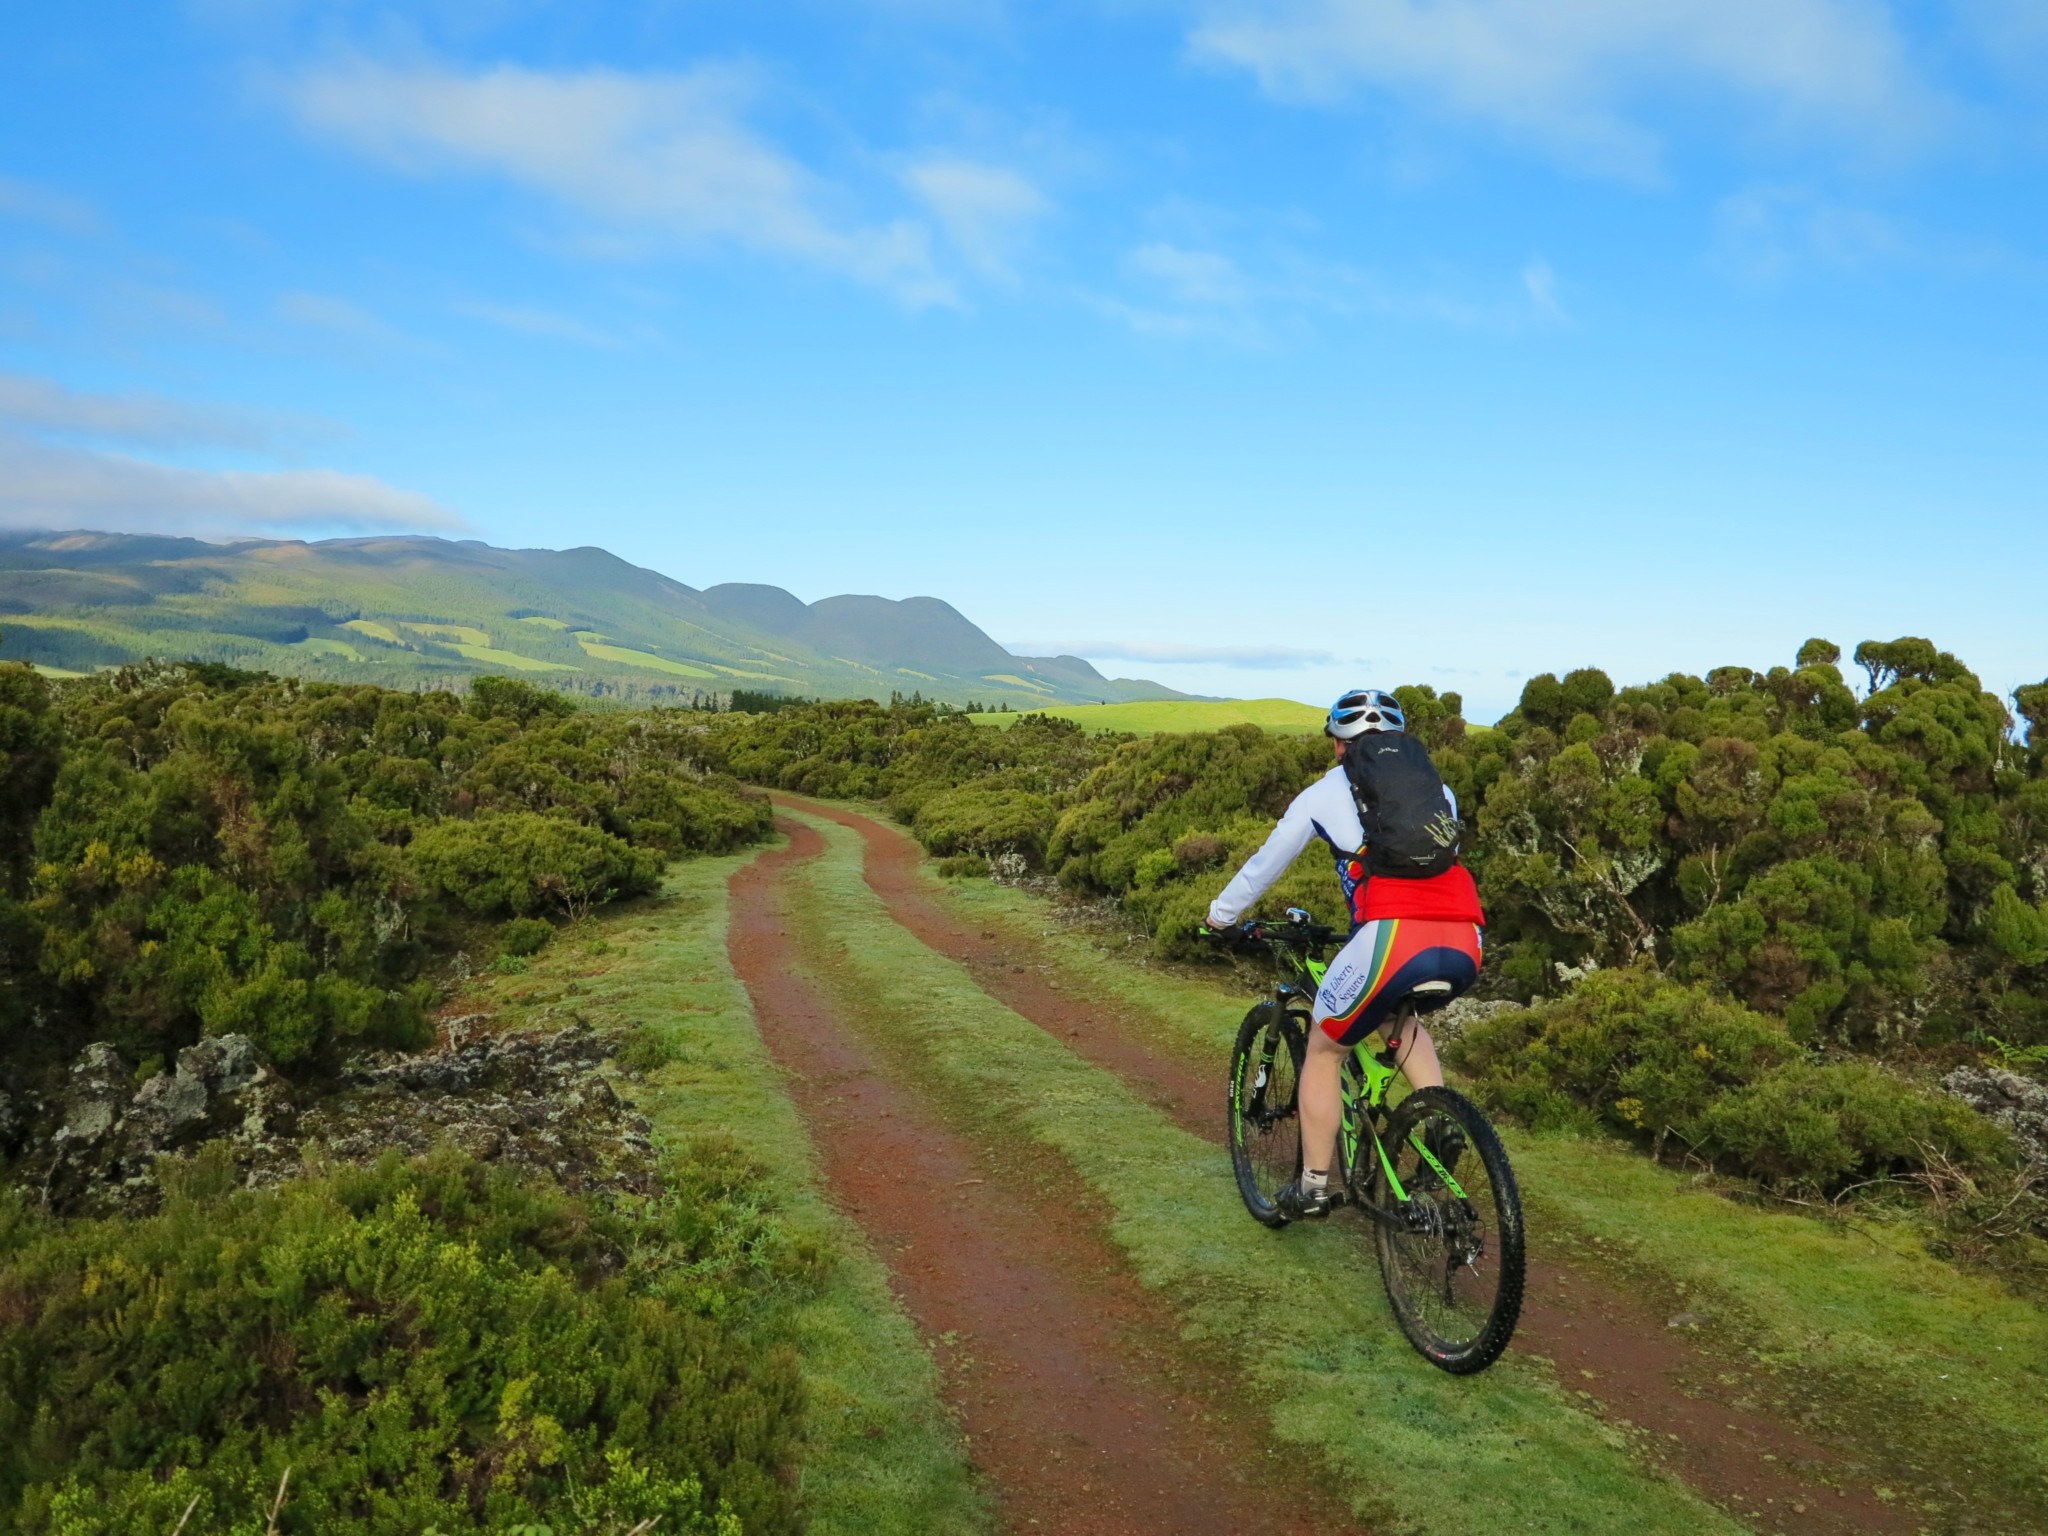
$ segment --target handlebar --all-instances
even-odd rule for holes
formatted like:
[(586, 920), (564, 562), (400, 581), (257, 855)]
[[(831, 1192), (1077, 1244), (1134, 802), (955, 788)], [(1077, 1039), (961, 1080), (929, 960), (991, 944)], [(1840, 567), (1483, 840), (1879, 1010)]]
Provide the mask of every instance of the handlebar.
[(1198, 933), (1213, 940), (1263, 946), (1277, 942), (1298, 948), (1321, 947), (1338, 942), (1342, 936), (1336, 927), (1311, 922), (1305, 912), (1291, 911), (1287, 922), (1247, 921), (1227, 930), (1214, 930), (1202, 925)]

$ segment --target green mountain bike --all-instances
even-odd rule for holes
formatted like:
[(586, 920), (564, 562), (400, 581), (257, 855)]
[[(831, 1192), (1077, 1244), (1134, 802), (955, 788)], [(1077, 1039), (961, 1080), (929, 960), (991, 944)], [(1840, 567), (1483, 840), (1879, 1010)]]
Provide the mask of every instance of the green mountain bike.
[[(1369, 1219), (1389, 1301), (1400, 1328), (1419, 1353), (1446, 1372), (1463, 1375), (1485, 1370), (1506, 1348), (1519, 1318), (1525, 1278), (1524, 1228), (1515, 1177), (1498, 1135), (1476, 1104), (1449, 1087), (1423, 1088), (1391, 1103), (1388, 1092), (1397, 1075), (1390, 1052), (1373, 1052), (1370, 1036), (1344, 1063), (1338, 1156), (1343, 1186), (1339, 1202)], [(1232, 1051), (1228, 1099), (1229, 1145), (1239, 1189), (1250, 1215), (1272, 1228), (1289, 1222), (1275, 1197), (1303, 1166), (1296, 1090), (1312, 1023), (1310, 1006), (1341, 933), (1291, 908), (1286, 922), (1251, 924), (1221, 937), (1268, 952), (1279, 975), (1274, 995), (1246, 1014)], [(1446, 983), (1430, 983), (1403, 999), (1397, 1016), (1407, 1021)]]

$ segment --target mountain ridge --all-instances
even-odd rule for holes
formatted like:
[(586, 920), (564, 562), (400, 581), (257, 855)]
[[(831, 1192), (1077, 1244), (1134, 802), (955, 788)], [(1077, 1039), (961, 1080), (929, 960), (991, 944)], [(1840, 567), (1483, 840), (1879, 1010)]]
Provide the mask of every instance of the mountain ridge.
[(1148, 679), (1108, 679), (1080, 657), (1015, 657), (942, 598), (842, 594), (806, 604), (784, 589), (757, 583), (721, 583), (702, 590), (590, 544), (564, 550), (518, 549), (419, 535), (374, 535), (330, 540), (254, 539), (218, 544), (184, 536), (70, 531), (0, 530), (0, 660), (27, 660), (54, 672), (82, 672), (145, 658), (192, 659), (342, 681), (437, 687), (489, 672), (511, 672), (566, 692), (650, 703), (744, 690), (845, 699), (915, 692), (946, 702), (1009, 707), (1189, 698)]

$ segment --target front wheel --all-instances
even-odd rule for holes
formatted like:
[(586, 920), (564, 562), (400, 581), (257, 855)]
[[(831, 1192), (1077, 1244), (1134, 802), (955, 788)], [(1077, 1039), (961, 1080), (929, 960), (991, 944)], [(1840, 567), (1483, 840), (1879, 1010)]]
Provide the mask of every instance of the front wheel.
[(1407, 1200), (1397, 1198), (1383, 1170), (1375, 1170), (1374, 1203), (1399, 1219), (1398, 1225), (1375, 1222), (1375, 1240), (1386, 1290), (1400, 1327), (1418, 1352), (1445, 1371), (1465, 1376), (1485, 1369), (1503, 1352), (1518, 1322), (1525, 1281), (1524, 1229), (1516, 1181), (1499, 1137), (1479, 1108), (1456, 1090), (1436, 1086), (1415, 1091), (1392, 1113), (1384, 1145)]
[(1229, 1147), (1240, 1194), (1250, 1214), (1268, 1227), (1283, 1227), (1289, 1219), (1276, 1203), (1279, 1191), (1299, 1174), (1301, 1163), (1298, 1104), (1299, 1076), (1307, 1041), (1300, 1020), (1269, 1002), (1253, 1008), (1243, 1020), (1232, 1052), (1227, 1106)]

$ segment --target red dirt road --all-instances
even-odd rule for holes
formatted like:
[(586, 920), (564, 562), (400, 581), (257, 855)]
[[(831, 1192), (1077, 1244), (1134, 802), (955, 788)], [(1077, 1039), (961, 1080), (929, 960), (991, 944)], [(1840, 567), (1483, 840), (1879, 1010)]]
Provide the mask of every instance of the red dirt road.
[[(1515, 1347), (1553, 1359), (1560, 1379), (1618, 1420), (1645, 1430), (1659, 1459), (1717, 1504), (1767, 1528), (1824, 1536), (1917, 1532), (1922, 1519), (1875, 1498), (1870, 1474), (1781, 1418), (1735, 1406), (1748, 1384), (1727, 1364), (1701, 1353), (1636, 1298), (1581, 1269), (1534, 1261)], [(1015, 938), (984, 932), (949, 909), (921, 872), (922, 853), (903, 831), (839, 806), (778, 794), (774, 799), (857, 831), (864, 838), (866, 882), (901, 924), (924, 945), (964, 965), (984, 990), (1092, 1063), (1116, 1074), (1191, 1133), (1221, 1143), (1224, 1123), (1220, 1073), (1134, 1039), (1134, 1021), (1118, 1019), (1113, 1006), (1058, 983), (1059, 968)], [(1738, 1375), (1732, 1390), (1719, 1378)]]
[(1212, 1406), (1161, 1375), (1134, 1341), (1153, 1306), (1083, 1219), (1044, 1207), (1004, 1184), (970, 1140), (950, 1130), (855, 1031), (830, 994), (807, 977), (787, 904), (789, 875), (825, 846), (815, 830), (784, 822), (791, 841), (733, 875), (729, 950), (771, 1055), (791, 1075), (792, 1094), (822, 1150), (831, 1193), (870, 1235), (912, 1317), (939, 1348), (948, 1399), (971, 1437), (973, 1459), (995, 1484), (1009, 1529), (1088, 1536), (1291, 1536), (1355, 1529), (1313, 1492), (1272, 1488), (1271, 1466), (1243, 1436), (1206, 1421)]

